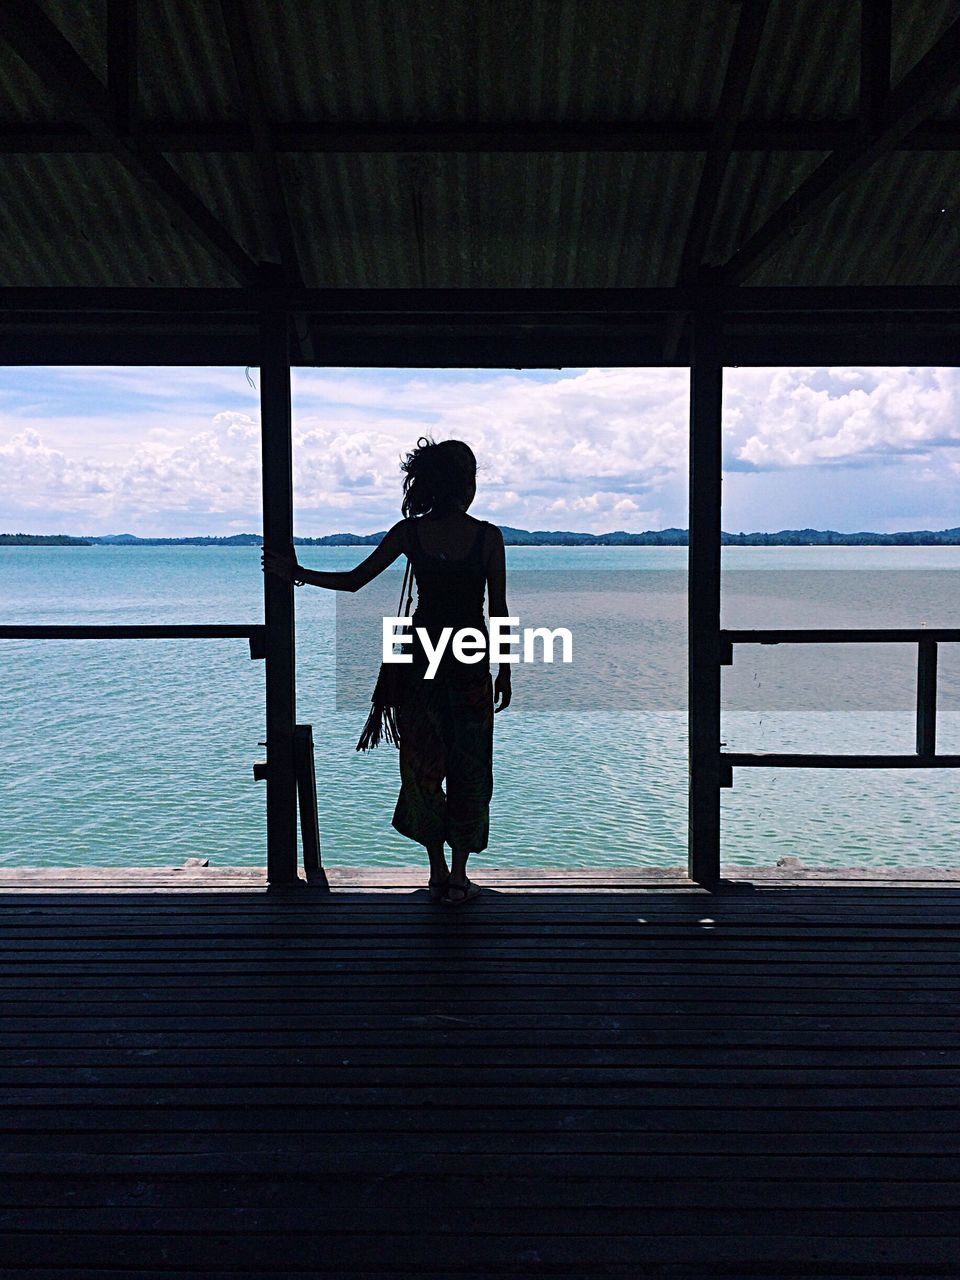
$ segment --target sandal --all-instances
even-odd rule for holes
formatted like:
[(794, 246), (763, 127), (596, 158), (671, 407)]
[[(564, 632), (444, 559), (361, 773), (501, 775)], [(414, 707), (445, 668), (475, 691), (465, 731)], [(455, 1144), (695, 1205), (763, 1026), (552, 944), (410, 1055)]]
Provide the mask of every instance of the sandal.
[[(444, 905), (458, 907), (475, 898), (481, 891), (480, 886), (466, 878), (464, 885), (456, 882), (448, 883), (447, 892), (442, 896), (441, 900)], [(464, 896), (455, 898), (448, 896), (451, 888), (460, 890)]]
[(441, 901), (447, 888), (449, 880), (449, 874), (442, 880), (434, 880), (432, 877), (428, 882), (428, 886), (429, 896), (431, 901)]

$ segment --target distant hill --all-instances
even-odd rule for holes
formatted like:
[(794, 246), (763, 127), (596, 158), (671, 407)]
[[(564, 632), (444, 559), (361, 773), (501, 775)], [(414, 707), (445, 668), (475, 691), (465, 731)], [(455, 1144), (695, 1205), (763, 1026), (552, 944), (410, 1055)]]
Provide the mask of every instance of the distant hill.
[(960, 527), (936, 531), (908, 531), (886, 534), (866, 531), (849, 533), (811, 529), (787, 530), (771, 533), (756, 532), (735, 534), (724, 532), (721, 536), (723, 545), (774, 546), (911, 546), (960, 545)]
[[(960, 528), (889, 533), (865, 532), (846, 533), (808, 528), (773, 532), (721, 533), (722, 545), (734, 546), (960, 546)], [(505, 543), (511, 546), (687, 546), (688, 531), (678, 528), (633, 533), (621, 531), (598, 534), (570, 531), (529, 531), (501, 525)], [(156, 546), (179, 545), (204, 546), (261, 546), (261, 534), (244, 533), (227, 536), (198, 536), (178, 538), (141, 538), (129, 533), (78, 537), (63, 535), (18, 534), (0, 534), (0, 545), (69, 545)], [(375, 546), (383, 539), (384, 531), (368, 534), (336, 533), (313, 538), (294, 537), (294, 544), (304, 546)]]
[(122, 546), (129, 545), (152, 545), (156, 546), (169, 545), (224, 546), (260, 546), (262, 542), (262, 535), (248, 533), (226, 536), (201, 535), (188, 537), (167, 537), (143, 538), (127, 533), (96, 536), (89, 536), (89, 542), (98, 545)]
[[(887, 534), (872, 532), (843, 533), (831, 530), (783, 530), (775, 532), (721, 533), (722, 545), (767, 546), (960, 545), (960, 527), (938, 531), (910, 531)], [(530, 531), (501, 527), (506, 545), (617, 546), (687, 546), (688, 530), (672, 527), (662, 530), (633, 533), (621, 531), (599, 534), (562, 531)]]
[(38, 535), (19, 533), (0, 534), (0, 546), (90, 546), (93, 540), (74, 537), (62, 534), (52, 535)]
[(501, 530), (506, 545), (519, 546), (531, 545), (584, 546), (604, 545), (623, 546), (637, 545), (648, 546), (682, 546), (687, 544), (687, 530), (671, 528), (659, 531), (648, 531), (641, 533), (630, 533), (623, 531), (595, 534), (571, 531), (527, 531), (502, 525)]

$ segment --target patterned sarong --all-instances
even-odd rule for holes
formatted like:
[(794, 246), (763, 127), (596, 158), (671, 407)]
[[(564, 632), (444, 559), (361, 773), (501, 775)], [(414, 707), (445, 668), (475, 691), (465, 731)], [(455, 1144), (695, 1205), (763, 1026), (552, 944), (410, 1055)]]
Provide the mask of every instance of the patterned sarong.
[(445, 680), (412, 680), (407, 683), (398, 710), (401, 788), (393, 819), (395, 830), (425, 846), (436, 846), (444, 842), (460, 850), (474, 853), (486, 848), (489, 830), (489, 806), (493, 788), (492, 756), (493, 742), (493, 699), (491, 678), (488, 673), (482, 681), (466, 684)]

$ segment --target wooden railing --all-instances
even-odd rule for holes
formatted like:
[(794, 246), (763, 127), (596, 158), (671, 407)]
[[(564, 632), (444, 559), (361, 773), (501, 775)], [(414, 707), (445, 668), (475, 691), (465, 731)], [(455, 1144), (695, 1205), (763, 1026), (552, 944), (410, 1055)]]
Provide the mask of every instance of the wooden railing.
[(960, 755), (936, 754), (937, 676), (938, 644), (960, 642), (960, 629), (805, 629), (721, 630), (720, 635), (720, 665), (732, 665), (734, 644), (752, 644), (913, 643), (917, 645), (916, 751), (912, 754), (851, 754), (767, 752), (720, 752), (720, 786), (733, 786), (733, 767), (826, 768), (875, 769), (960, 768)]
[[(266, 658), (266, 627), (262, 624), (140, 624), (72, 625), (0, 625), (0, 639), (17, 640), (248, 639), (251, 660)], [(294, 739), (296, 784), (299, 807), (304, 869), (309, 882), (323, 888), (328, 888), (321, 861), (312, 732), (311, 725), (296, 725)], [(266, 761), (254, 764), (254, 777), (262, 781), (270, 777)]]
[(265, 655), (265, 628), (263, 624), (247, 625), (217, 624), (169, 624), (125, 625), (0, 625), (0, 639), (51, 640), (132, 639), (202, 639), (243, 638), (248, 640), (251, 659), (262, 659)]

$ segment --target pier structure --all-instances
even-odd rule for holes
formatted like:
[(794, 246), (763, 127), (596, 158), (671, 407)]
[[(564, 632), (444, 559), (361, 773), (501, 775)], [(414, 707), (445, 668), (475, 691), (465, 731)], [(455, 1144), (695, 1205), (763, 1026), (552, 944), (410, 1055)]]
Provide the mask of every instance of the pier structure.
[[(320, 868), (309, 735), (297, 724), (294, 591), (267, 577), (262, 615), (226, 628), (265, 668), (267, 876), (197, 871), (1, 877), (4, 1125), (0, 1271), (34, 1277), (391, 1275), (954, 1276), (957, 1256), (957, 889), (948, 877), (899, 884), (738, 878), (720, 863), (720, 794), (744, 768), (955, 768), (958, 758), (936, 751), (937, 654), (957, 633), (724, 632), (720, 614), (723, 370), (731, 366), (955, 365), (960, 344), (960, 15), (948, 0), (756, 0), (660, 3), (296, 0), (4, 0), (0, 7), (0, 362), (13, 365), (227, 365), (259, 368), (265, 546), (284, 549), (292, 537), (291, 369), (302, 367), (516, 368), (679, 366), (690, 368), (689, 855), (675, 880), (609, 875), (601, 886), (505, 874), (469, 912), (430, 916), (412, 881), (362, 883)], [(722, 671), (744, 644), (883, 643), (917, 643), (916, 752), (893, 756), (726, 753), (719, 739)], [(171, 627), (69, 628), (77, 642), (212, 635), (202, 616)], [(39, 643), (59, 632), (36, 624), (0, 634)], [(298, 804), (308, 873), (299, 872)]]

